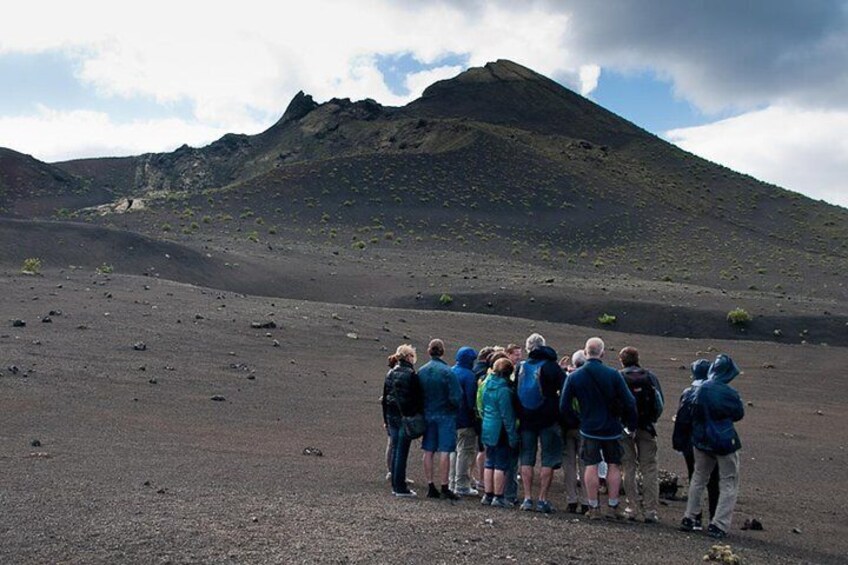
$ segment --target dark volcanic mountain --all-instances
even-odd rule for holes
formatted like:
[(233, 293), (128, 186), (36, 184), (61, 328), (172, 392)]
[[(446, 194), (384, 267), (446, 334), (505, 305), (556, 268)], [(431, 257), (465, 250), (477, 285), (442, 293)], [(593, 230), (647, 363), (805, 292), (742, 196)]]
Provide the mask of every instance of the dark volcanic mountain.
[[(429, 86), (421, 98), (401, 108), (384, 107), (371, 100), (334, 99), (319, 105), (303, 92), (296, 95), (279, 121), (259, 136), (229, 134), (207, 146), (124, 158), (75, 160), (51, 165), (25, 161), (38, 175), (9, 174), (23, 158), (4, 161), (2, 205), (6, 213), (19, 218), (46, 218), (67, 207), (61, 214), (202, 248), (254, 255), (262, 248), (269, 255), (260, 261), (279, 262), (278, 247), (299, 242), (314, 250), (316, 243), (363, 260), (385, 260), (369, 254), (398, 249), (408, 271), (434, 253), (450, 253), (461, 269), (499, 259), (514, 265), (532, 264), (566, 276), (633, 279), (757, 294), (773, 304), (788, 292), (829, 299), (845, 299), (844, 273), (848, 270), (848, 210), (812, 200), (695, 157), (641, 129), (545, 77), (509, 61), (497, 61)], [(143, 213), (102, 216), (84, 208), (113, 202), (129, 196)], [(592, 305), (578, 321), (595, 320), (597, 306)], [(620, 310), (635, 297), (621, 297)], [(493, 300), (480, 296), (481, 309)], [(455, 259), (471, 252), (475, 259)]]

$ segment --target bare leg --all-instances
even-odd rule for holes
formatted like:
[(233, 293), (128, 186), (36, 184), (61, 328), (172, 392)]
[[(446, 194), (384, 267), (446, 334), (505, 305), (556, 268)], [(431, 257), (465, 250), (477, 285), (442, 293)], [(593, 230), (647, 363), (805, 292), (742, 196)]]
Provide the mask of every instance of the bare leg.
[(608, 498), (611, 500), (617, 500), (620, 494), (621, 480), (622, 477), (620, 465), (609, 464), (608, 467), (607, 479), (608, 491)]
[(493, 474), (494, 476), (494, 492), (495, 496), (501, 497), (504, 493), (505, 483), (505, 472), (501, 470), (495, 470)]
[(547, 496), (550, 486), (552, 482), (554, 470), (550, 467), (542, 467), (540, 473), (540, 483), (539, 500), (547, 500)]
[(490, 493), (494, 492), (494, 488), (493, 479), (494, 469), (484, 469), (483, 478), (485, 493)]
[(478, 480), (483, 480), (484, 473), (485, 455), (485, 451), (480, 451), (477, 455), (476, 463), (477, 475)]
[(584, 481), (587, 498), (591, 506), (593, 503), (597, 504), (598, 500), (599, 480), (598, 473), (598, 465), (587, 465), (585, 468), (584, 477)]
[(524, 499), (532, 499), (532, 487), (534, 467), (530, 466), (522, 465), (520, 469), (521, 469), (521, 476), (524, 492)]
[(448, 485), (449, 474), (450, 466), (450, 452), (442, 452), (440, 455), (440, 473), (441, 485)]
[(423, 455), (423, 463), (425, 479), (427, 483), (433, 483), (433, 463), (434, 453), (432, 452), (425, 451)]

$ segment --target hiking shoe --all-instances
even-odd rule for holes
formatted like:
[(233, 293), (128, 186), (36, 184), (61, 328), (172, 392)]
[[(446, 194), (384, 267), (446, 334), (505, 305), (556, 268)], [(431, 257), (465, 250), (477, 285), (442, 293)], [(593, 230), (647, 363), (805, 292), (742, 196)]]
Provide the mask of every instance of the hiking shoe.
[(505, 497), (506, 502), (509, 506), (513, 507), (518, 505), (521, 503), (520, 502), (517, 498), (513, 497)]
[(619, 505), (613, 506), (608, 505), (608, 512), (606, 517), (611, 520), (623, 520), (627, 519), (627, 515), (623, 509), (621, 504), (617, 504)]
[(509, 506), (506, 501), (504, 497), (499, 497), (497, 496), (492, 499), (491, 505), (492, 507), (503, 508), (508, 508)]
[(525, 498), (521, 504), (519, 508), (522, 511), (533, 511), (534, 508), (532, 499), (526, 498)]
[(578, 504), (576, 503), (569, 503), (567, 506), (566, 511), (567, 513), (576, 514), (578, 513)]
[(387, 472), (385, 476), (385, 480), (387, 481), (391, 481), (392, 475), (392, 473), (391, 472)]
[(546, 514), (550, 514), (554, 512), (554, 508), (550, 502), (546, 500), (538, 500), (536, 507), (536, 511)]
[(431, 483), (428, 488), (427, 498), (433, 498), (438, 499), (441, 495), (438, 489)]
[(403, 498), (412, 498), (417, 497), (417, 493), (415, 491), (407, 489), (408, 490), (402, 491), (393, 491), (393, 495), (396, 497)]
[(481, 481), (474, 481), (474, 488), (482, 492), (484, 491), (485, 487), (484, 483)]
[(640, 521), (638, 522), (644, 521), (645, 517), (641, 510), (627, 507), (624, 511), (628, 520), (633, 521)]
[(681, 522), (679, 529), (685, 532), (692, 532), (695, 528), (695, 522), (692, 518), (684, 517)]
[(648, 511), (644, 513), (644, 522), (650, 524), (658, 523), (660, 520), (657, 512), (653, 511)]
[(590, 520), (598, 520), (604, 517), (603, 516), (600, 507), (590, 507), (584, 515)]
[(462, 487), (464, 488), (459, 488), (454, 491), (457, 495), (462, 496), (479, 496), (479, 491), (475, 489), (468, 487)]
[(490, 506), (495, 497), (492, 496), (487, 494), (483, 496), (481, 500), (481, 504), (485, 506)]
[(712, 538), (717, 540), (721, 540), (727, 537), (727, 533), (718, 527), (711, 523), (708, 527), (708, 535)]
[(702, 513), (697, 513), (699, 514), (695, 515), (694, 521), (693, 530), (697, 531), (701, 531), (703, 530), (702, 521)]
[(441, 499), (456, 501), (461, 500), (461, 497), (452, 491), (446, 489), (441, 491), (440, 496)]

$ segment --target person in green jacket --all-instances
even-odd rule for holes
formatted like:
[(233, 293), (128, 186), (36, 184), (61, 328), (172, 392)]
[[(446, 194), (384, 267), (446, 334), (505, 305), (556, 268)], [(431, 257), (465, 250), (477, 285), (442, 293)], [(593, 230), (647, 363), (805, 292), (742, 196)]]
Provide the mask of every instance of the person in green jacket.
[(503, 357), (495, 362), (492, 373), (485, 382), (482, 401), (482, 441), (486, 448), (486, 458), (484, 476), (485, 494), (481, 504), (504, 508), (508, 506), (504, 496), (505, 474), (509, 466), (512, 451), (517, 449), (519, 438), (516, 425), (516, 418), (513, 406), (513, 390), (509, 383), (509, 379), (515, 367), (509, 359)]

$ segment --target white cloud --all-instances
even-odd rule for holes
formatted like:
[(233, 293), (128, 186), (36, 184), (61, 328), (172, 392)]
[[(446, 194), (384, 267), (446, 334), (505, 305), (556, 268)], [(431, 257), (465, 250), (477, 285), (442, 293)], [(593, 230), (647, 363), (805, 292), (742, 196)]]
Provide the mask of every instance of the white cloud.
[(834, 110), (810, 110), (787, 106), (772, 106), (765, 109), (748, 113), (732, 118), (701, 126), (671, 130), (665, 134), (669, 140), (690, 152), (766, 181), (803, 193), (811, 197), (848, 207), (848, 138), (845, 134), (848, 129), (848, 111)]
[[(37, 114), (19, 117), (0, 117), (0, 146), (10, 147), (48, 162), (94, 156), (110, 156), (133, 155), (148, 152), (170, 151), (185, 143), (194, 146), (204, 145), (225, 134), (225, 130), (175, 119), (164, 119), (116, 123), (105, 113), (89, 111), (57, 111), (42, 107)], [(164, 137), (163, 132), (170, 132)]]

